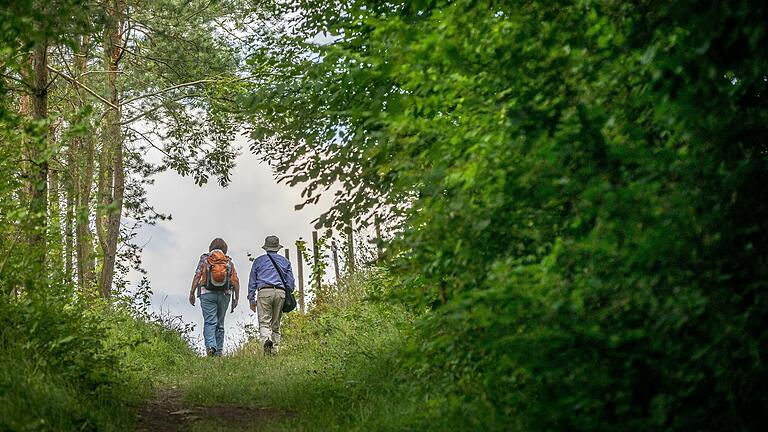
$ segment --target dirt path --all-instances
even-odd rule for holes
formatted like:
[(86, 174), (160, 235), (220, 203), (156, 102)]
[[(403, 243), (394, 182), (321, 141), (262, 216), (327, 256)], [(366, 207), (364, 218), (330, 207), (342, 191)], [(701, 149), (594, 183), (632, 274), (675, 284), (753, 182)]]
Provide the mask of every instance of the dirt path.
[(237, 430), (247, 425), (252, 425), (275, 420), (292, 414), (266, 407), (251, 407), (228, 405), (206, 406), (186, 406), (182, 401), (182, 393), (175, 387), (158, 391), (155, 398), (139, 408), (136, 432), (179, 432), (187, 430), (192, 422), (214, 421), (220, 427), (230, 427)]

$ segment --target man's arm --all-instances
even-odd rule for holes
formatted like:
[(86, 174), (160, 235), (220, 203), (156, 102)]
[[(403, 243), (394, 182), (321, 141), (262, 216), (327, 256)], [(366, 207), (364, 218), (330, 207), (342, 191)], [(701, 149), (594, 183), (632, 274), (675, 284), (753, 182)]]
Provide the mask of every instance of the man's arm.
[(287, 264), (286, 271), (285, 270), (286, 283), (291, 291), (295, 290), (295, 280), (292, 272), (292, 268), (290, 262), (286, 260)]
[(248, 298), (250, 305), (251, 310), (255, 312), (256, 310), (257, 279), (258, 278), (257, 269), (257, 260), (254, 260), (249, 277), (248, 294)]

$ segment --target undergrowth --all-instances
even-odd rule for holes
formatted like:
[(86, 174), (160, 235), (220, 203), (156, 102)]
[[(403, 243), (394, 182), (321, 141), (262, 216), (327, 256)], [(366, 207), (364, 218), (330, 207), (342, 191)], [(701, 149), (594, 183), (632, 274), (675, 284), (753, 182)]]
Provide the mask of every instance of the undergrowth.
[[(392, 279), (382, 270), (366, 270), (347, 278), (315, 303), (307, 315), (293, 313), (285, 316), (283, 323), (283, 344), (277, 356), (265, 356), (252, 328), (249, 340), (230, 356), (223, 358), (202, 358), (189, 364), (185, 370), (165, 376), (163, 380), (178, 387), (184, 393), (188, 406), (232, 405), (252, 407), (259, 430), (350, 431), (423, 430), (470, 430), (485, 423), (461, 417), (467, 414), (465, 402), (444, 391), (456, 385), (450, 372), (421, 369), (420, 334), (427, 326), (417, 324), (430, 321), (430, 313), (413, 310), (396, 301), (387, 301), (385, 293), (391, 291)], [(224, 419), (210, 419), (192, 423), (193, 430), (249, 430), (253, 425), (226, 425)], [(257, 419), (257, 413), (266, 408), (283, 412), (278, 417)]]
[(48, 295), (44, 297), (29, 296), (19, 299), (0, 297), (0, 316), (4, 317), (0, 330), (0, 431), (107, 431), (130, 430), (135, 420), (134, 407), (151, 394), (151, 379), (160, 369), (169, 370), (194, 354), (181, 336), (159, 321), (136, 315), (132, 310), (121, 307), (109, 307), (94, 300), (86, 305), (86, 300), (63, 296)]

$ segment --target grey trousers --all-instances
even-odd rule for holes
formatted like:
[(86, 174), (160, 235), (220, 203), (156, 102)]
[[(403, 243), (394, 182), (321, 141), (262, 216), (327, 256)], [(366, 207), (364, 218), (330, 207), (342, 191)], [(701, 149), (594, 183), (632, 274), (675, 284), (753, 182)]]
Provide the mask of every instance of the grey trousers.
[(282, 309), (285, 298), (285, 291), (273, 288), (261, 288), (257, 294), (257, 310), (259, 325), (259, 339), (262, 344), (270, 338), (275, 346), (280, 344), (280, 322), (282, 315)]

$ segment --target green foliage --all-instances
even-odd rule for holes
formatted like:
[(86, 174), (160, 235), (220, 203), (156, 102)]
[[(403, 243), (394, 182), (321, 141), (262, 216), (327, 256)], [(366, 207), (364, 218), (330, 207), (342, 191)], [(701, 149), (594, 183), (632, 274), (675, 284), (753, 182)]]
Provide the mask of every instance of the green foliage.
[(42, 297), (14, 299), (7, 296), (0, 297), (0, 313), (5, 321), (0, 331), (0, 429), (14, 431), (125, 430), (134, 421), (131, 406), (148, 396), (153, 376), (160, 370), (174, 370), (195, 355), (180, 334), (159, 323), (138, 319), (126, 309), (114, 309), (61, 295), (50, 294)]
[[(206, 184), (212, 175), (222, 187), (228, 184), (230, 172), (239, 150), (232, 146), (241, 121), (233, 102), (234, 96), (242, 92), (240, 80), (236, 75), (241, 58), (234, 39), (224, 31), (223, 22), (234, 22), (241, 13), (239, 1), (180, 1), (176, 0), (148, 1), (132, 1), (130, 18), (141, 31), (135, 33), (124, 59), (126, 99), (135, 98), (125, 109), (124, 115), (127, 122), (127, 137), (137, 145), (139, 154), (151, 147), (160, 149), (164, 156), (162, 169), (171, 168), (183, 176), (191, 175), (199, 185)], [(139, 118), (144, 125), (135, 124)]]
[[(760, 2), (574, 2), (332, 2), (306, 1), (296, 8), (299, 35), (284, 44), (305, 47), (305, 56), (282, 57), (271, 49), (262, 55), (278, 76), (258, 90), (251, 105), (257, 125), (253, 150), (272, 160), (290, 184), (306, 184), (306, 202), (316, 202), (318, 191), (341, 184), (336, 208), (323, 219), (328, 224), (384, 207), (403, 230), (390, 247), (399, 282), (395, 290), (417, 310), (427, 306), (434, 310), (422, 324), (422, 339), (412, 350), (410, 367), (440, 388), (424, 417), (454, 429), (577, 430), (756, 430), (765, 427), (767, 372), (765, 359), (768, 300), (767, 223), (768, 60), (764, 54), (768, 9)], [(305, 43), (320, 33), (336, 37), (327, 45)]]
[[(223, 358), (201, 358), (190, 361), (184, 370), (166, 371), (158, 376), (159, 380), (184, 394), (188, 406), (227, 406), (250, 407), (255, 411), (248, 425), (230, 425), (227, 418), (208, 419), (192, 424), (192, 430), (249, 430), (257, 423), (260, 430), (302, 430), (313, 431), (336, 430), (402, 430), (402, 424), (423, 407), (412, 402), (422, 396), (422, 387), (407, 379), (398, 363), (403, 345), (413, 326), (413, 316), (402, 307), (364, 300), (379, 292), (388, 279), (384, 272), (378, 271), (343, 282), (346, 288), (326, 297), (326, 303), (305, 315), (297, 313), (286, 315), (282, 327), (283, 343), (277, 356), (265, 356), (257, 340), (246, 342), (231, 356)], [(275, 409), (280, 415), (273, 419), (261, 413), (269, 413)]]
[(52, 296), (45, 301), (34, 300), (8, 301), (7, 296), (0, 300), (0, 309), (5, 322), (0, 332), (0, 386), (3, 390), (0, 399), (0, 430), (69, 430), (73, 429), (96, 430), (110, 430), (126, 421), (125, 413), (109, 408), (111, 401), (126, 389), (118, 367), (120, 358), (104, 345), (106, 330), (96, 316), (83, 314), (80, 305)]

